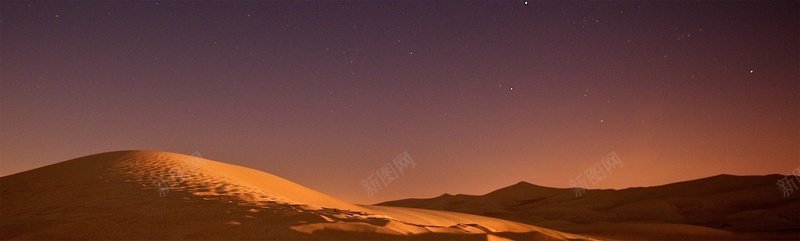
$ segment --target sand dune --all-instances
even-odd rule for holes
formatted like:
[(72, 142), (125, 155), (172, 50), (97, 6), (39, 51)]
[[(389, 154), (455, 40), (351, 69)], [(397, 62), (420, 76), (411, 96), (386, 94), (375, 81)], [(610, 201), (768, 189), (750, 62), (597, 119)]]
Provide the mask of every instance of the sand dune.
[(627, 240), (664, 239), (676, 240), (739, 239), (743, 240), (764, 239), (800, 240), (800, 192), (796, 191), (785, 198), (776, 183), (783, 175), (747, 176), (720, 175), (702, 179), (654, 187), (613, 190), (589, 190), (579, 197), (570, 189), (563, 189), (543, 187), (523, 182), (483, 195), (445, 195), (428, 199), (410, 199), (387, 202), (378, 205), (453, 211), (495, 217), (568, 232), (602, 238)]
[(461, 213), (394, 207), (354, 205), (267, 173), (252, 169), (180, 154), (151, 151), (120, 151), (87, 156), (0, 178), (0, 239), (269, 239), (384, 240), (388, 239), (473, 240), (581, 240), (589, 237), (561, 232), (506, 220)]

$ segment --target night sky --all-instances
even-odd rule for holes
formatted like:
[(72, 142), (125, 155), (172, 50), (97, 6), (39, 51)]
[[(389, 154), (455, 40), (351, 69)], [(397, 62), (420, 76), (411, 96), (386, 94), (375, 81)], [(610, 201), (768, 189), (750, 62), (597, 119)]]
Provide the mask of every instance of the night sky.
[[(788, 174), (800, 164), (800, 2), (535, 2), (87, 2), (45, 2), (1, 1), (0, 16), (0, 175), (7, 175), (82, 156), (108, 151), (138, 149), (161, 150), (188, 154), (198, 151), (205, 157), (265, 171), (350, 202), (369, 203), (402, 198), (437, 196), (444, 193), (481, 194), (522, 181), (561, 188), (612, 151), (625, 163), (593, 188), (620, 188), (657, 185), (723, 174), (749, 175)], [(360, 182), (406, 151), (417, 165), (370, 197)]]

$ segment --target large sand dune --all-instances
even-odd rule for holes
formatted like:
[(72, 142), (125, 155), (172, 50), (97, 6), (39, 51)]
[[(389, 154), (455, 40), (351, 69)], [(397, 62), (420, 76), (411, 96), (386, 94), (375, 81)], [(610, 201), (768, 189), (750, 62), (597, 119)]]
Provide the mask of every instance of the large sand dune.
[(150, 151), (120, 151), (87, 156), (0, 178), (0, 239), (273, 239), (345, 239), (384, 240), (388, 239), (475, 240), (579, 240), (587, 237), (505, 220), (460, 213), (409, 208), (355, 205), (315, 191), (279, 177), (257, 170), (180, 154)]
[(460, 212), (501, 218), (578, 234), (610, 239), (645, 240), (725, 239), (758, 240), (800, 240), (800, 191), (796, 190), (789, 196), (784, 196), (776, 181), (787, 177), (782, 175), (752, 176), (720, 175), (702, 179), (654, 187), (613, 190), (588, 190), (577, 198), (573, 189), (564, 189), (543, 187), (523, 182), (483, 195), (444, 195), (429, 199), (410, 199), (387, 202), (378, 205), (405, 207), (411, 207)]

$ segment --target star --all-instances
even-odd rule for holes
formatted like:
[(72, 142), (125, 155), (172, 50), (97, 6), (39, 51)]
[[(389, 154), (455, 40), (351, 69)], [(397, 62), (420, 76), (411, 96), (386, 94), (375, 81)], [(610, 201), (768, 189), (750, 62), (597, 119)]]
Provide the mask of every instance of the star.
[(749, 72), (750, 74), (754, 74), (754, 70), (752, 68)]
[(510, 91), (513, 91), (515, 89), (512, 87), (510, 87)]

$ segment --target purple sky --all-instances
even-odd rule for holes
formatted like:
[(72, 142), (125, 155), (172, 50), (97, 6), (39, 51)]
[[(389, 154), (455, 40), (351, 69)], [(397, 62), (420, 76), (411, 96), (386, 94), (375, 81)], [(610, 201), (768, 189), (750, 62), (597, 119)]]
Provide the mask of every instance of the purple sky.
[[(367, 203), (403, 198), (436, 196), (446, 192), (480, 194), (521, 181), (561, 188), (612, 151), (625, 163), (591, 188), (619, 188), (656, 185), (726, 173), (742, 175), (788, 174), (800, 164), (800, 2), (741, 2), (378, 2), (48, 2), (2, 1), (0, 9), (0, 175), (7, 175), (86, 155), (115, 150), (144, 149), (185, 153), (200, 152), (204, 157), (262, 170), (348, 201)], [(369, 197), (360, 182), (406, 150), (417, 164)]]

